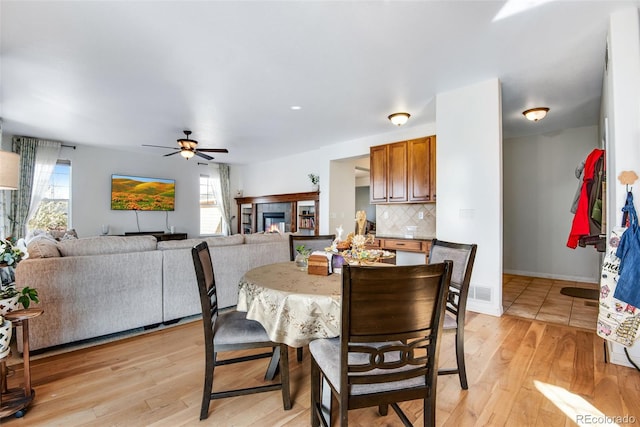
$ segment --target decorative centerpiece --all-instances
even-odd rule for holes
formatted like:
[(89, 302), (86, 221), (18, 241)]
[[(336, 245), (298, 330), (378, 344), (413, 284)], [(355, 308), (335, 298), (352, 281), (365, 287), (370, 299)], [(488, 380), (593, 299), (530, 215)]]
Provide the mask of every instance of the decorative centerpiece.
[(0, 315), (4, 315), (10, 312), (18, 309), (21, 303), (25, 309), (29, 307), (31, 301), (39, 302), (37, 290), (29, 287), (25, 287), (21, 290), (17, 289), (15, 283), (15, 268), (21, 260), (28, 258), (28, 253), (23, 238), (15, 242), (10, 238), (0, 240), (0, 276), (1, 280), (0, 287)]
[(372, 264), (380, 261), (383, 259), (393, 258), (395, 256), (392, 252), (375, 249), (366, 249), (366, 245), (374, 243), (374, 236), (370, 235), (365, 236), (353, 233), (348, 234), (346, 240), (333, 243), (332, 247), (327, 249), (333, 252), (338, 252), (348, 264), (363, 265)]

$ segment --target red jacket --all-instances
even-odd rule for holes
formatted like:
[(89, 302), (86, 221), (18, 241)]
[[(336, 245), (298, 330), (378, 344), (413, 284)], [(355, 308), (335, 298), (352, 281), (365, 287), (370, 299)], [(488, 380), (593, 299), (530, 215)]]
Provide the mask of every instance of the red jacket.
[(577, 207), (573, 221), (569, 237), (566, 245), (571, 248), (576, 248), (580, 237), (590, 234), (589, 211), (589, 195), (587, 191), (588, 184), (594, 179), (595, 166), (600, 157), (604, 155), (604, 150), (598, 149), (594, 149), (588, 156), (585, 162), (583, 181)]

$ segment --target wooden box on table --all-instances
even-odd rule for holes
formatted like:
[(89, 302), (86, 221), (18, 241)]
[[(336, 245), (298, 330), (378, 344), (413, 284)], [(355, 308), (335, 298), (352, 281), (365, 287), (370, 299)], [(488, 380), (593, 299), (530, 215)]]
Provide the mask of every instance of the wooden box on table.
[(330, 274), (331, 270), (330, 260), (324, 255), (310, 255), (308, 259), (308, 273), (316, 275), (326, 276)]

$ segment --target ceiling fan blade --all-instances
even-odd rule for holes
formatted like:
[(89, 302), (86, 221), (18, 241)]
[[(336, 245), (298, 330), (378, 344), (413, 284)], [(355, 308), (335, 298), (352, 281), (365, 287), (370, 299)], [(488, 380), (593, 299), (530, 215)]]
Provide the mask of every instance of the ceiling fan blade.
[(228, 153), (228, 150), (226, 149), (204, 148), (202, 149), (198, 149), (198, 151), (205, 152), (226, 153)]
[(176, 151), (174, 152), (163, 155), (166, 156), (164, 157), (174, 155), (179, 153), (182, 151)]
[(208, 160), (213, 160), (214, 158), (205, 154), (204, 154), (200, 152), (202, 150), (196, 150), (195, 155), (199, 156)]
[(142, 146), (153, 147), (162, 148), (175, 149), (176, 147), (161, 146), (157, 145), (142, 144)]

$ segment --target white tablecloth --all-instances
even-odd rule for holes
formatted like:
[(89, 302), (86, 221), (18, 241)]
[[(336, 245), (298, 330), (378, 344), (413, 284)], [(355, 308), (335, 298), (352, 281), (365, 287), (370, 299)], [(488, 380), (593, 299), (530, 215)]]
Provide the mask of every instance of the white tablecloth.
[(318, 338), (329, 338), (339, 336), (341, 311), (340, 307), (341, 275), (335, 273), (328, 276), (312, 275), (300, 270), (293, 261), (267, 265), (250, 270), (240, 280), (237, 310), (247, 312), (247, 318), (260, 322), (265, 328), (271, 340), (283, 343), (293, 347), (301, 347)]

